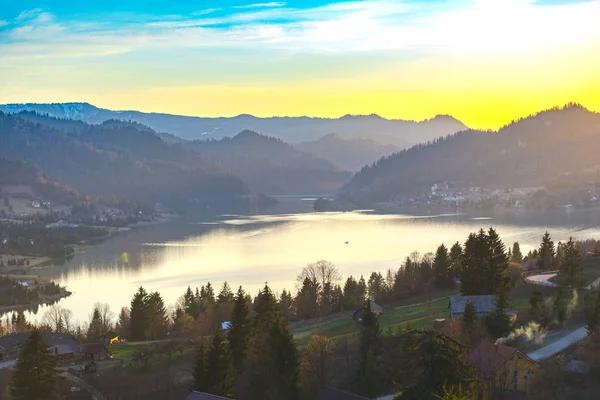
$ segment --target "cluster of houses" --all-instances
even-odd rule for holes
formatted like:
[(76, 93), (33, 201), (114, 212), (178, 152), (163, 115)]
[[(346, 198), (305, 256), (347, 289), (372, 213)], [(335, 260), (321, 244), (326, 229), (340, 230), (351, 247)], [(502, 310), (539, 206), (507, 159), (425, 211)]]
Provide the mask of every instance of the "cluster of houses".
[[(49, 346), (48, 349), (59, 359), (70, 359), (74, 358), (97, 362), (109, 358), (108, 346), (118, 341), (119, 337), (114, 331), (108, 331), (100, 338), (96, 342), (83, 344), (70, 334), (64, 334), (48, 332), (41, 332), (44, 339)], [(20, 347), (26, 343), (30, 336), (30, 332), (20, 332), (10, 335), (0, 337), (0, 359), (5, 360), (16, 359)]]

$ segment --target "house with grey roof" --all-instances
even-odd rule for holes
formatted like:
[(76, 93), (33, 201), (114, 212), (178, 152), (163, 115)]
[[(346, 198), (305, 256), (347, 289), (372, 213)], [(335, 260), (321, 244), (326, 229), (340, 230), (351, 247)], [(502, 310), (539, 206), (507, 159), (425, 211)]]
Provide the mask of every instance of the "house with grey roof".
[[(48, 345), (48, 348), (58, 357), (71, 357), (81, 352), (81, 344), (73, 335), (48, 332), (41, 332), (42, 336)], [(30, 336), (30, 332), (22, 332), (11, 335), (0, 337), (0, 353), (3, 359), (14, 358), (17, 356), (20, 347), (26, 343)]]
[(478, 296), (450, 296), (448, 309), (449, 311), (450, 319), (458, 318), (462, 318), (467, 302), (472, 302), (475, 306), (477, 317), (484, 317), (491, 313), (494, 310), (497, 296), (493, 295), (480, 295)]

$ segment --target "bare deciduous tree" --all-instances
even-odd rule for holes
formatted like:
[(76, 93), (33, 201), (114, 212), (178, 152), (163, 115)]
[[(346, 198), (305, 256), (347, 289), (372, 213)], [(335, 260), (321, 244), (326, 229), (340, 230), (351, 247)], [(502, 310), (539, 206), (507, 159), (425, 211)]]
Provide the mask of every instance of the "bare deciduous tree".
[(319, 283), (321, 288), (323, 288), (328, 284), (332, 286), (341, 280), (341, 276), (337, 267), (329, 261), (322, 260), (315, 263), (308, 264), (297, 277), (297, 282), (300, 288), (306, 278), (307, 278), (313, 282)]
[(72, 311), (69, 310), (57, 304), (54, 304), (48, 308), (42, 318), (42, 322), (50, 327), (54, 332), (61, 333), (72, 333), (75, 327), (74, 324)]

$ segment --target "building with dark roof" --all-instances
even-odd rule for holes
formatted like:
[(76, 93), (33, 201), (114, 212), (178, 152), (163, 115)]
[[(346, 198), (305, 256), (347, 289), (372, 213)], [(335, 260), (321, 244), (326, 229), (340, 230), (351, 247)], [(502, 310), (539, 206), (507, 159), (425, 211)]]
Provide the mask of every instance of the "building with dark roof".
[(477, 316), (482, 317), (486, 316), (494, 310), (497, 296), (493, 295), (482, 295), (478, 296), (450, 296), (448, 308), (451, 319), (456, 318), (462, 318), (466, 304), (471, 301), (475, 306)]

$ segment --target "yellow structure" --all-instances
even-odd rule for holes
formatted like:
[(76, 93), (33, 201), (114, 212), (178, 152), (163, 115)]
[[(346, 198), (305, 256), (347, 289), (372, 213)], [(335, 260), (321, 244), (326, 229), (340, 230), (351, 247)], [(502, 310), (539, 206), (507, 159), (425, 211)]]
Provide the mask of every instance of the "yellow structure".
[(482, 342), (468, 354), (468, 361), (477, 367), (483, 386), (478, 398), (482, 400), (509, 399), (517, 399), (529, 393), (530, 385), (533, 376), (539, 369), (539, 365), (517, 349), (503, 345), (499, 345), (486, 342)]

